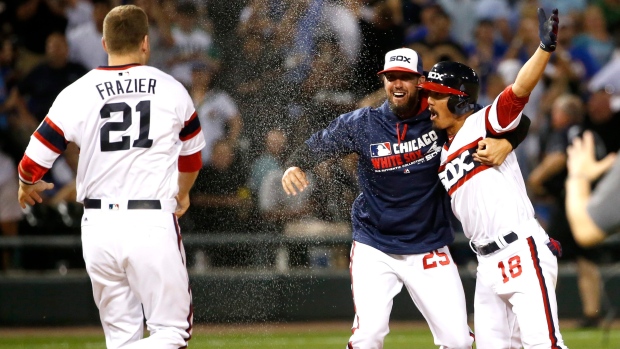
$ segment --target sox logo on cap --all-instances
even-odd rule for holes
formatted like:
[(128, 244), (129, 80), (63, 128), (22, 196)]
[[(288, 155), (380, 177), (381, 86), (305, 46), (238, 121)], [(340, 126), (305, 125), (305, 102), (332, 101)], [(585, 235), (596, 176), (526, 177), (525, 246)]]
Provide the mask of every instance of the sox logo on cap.
[(421, 59), (415, 50), (407, 48), (400, 48), (388, 52), (385, 57), (384, 69), (376, 74), (381, 74), (392, 71), (408, 72), (423, 75), (423, 68)]

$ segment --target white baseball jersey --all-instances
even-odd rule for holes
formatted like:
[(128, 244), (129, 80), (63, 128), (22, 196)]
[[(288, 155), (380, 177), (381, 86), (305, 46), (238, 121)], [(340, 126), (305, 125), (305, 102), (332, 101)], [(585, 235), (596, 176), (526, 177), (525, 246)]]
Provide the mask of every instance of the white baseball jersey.
[[(453, 211), (462, 224), (464, 233), (477, 246), (493, 243), (500, 247), (491, 252), (479, 252), (474, 305), (476, 341), (477, 349), (518, 348), (566, 348), (559, 330), (555, 289), (557, 278), (557, 258), (546, 244), (550, 239), (534, 218), (534, 210), (528, 197), (515, 154), (511, 152), (502, 165), (494, 167), (486, 166), (472, 160), (479, 141), (486, 137), (487, 131), (496, 134), (514, 129), (519, 123), (526, 98), (517, 98), (509, 85), (490, 105), (469, 116), (451, 142), (442, 149), (439, 177), (450, 196)], [(509, 234), (518, 238), (508, 242), (503, 238)]]
[[(200, 166), (199, 153), (205, 143), (192, 101), (184, 87), (170, 76), (153, 67), (131, 64), (122, 66), (101, 67), (91, 71), (61, 92), (56, 99), (47, 116), (33, 135), (20, 164), (19, 173), (23, 181), (35, 182), (42, 177), (69, 142), (74, 142), (80, 149), (77, 179), (77, 199), (82, 202), (89, 198), (100, 205), (85, 205), (82, 221), (82, 246), (86, 269), (91, 280), (94, 300), (98, 308), (108, 348), (185, 348), (192, 332), (193, 310), (184, 247), (175, 214), (179, 171), (194, 172)], [(129, 203), (158, 201), (159, 205), (136, 207)], [(150, 332), (149, 338), (143, 339), (143, 317)]]
[[(440, 179), (451, 198), (451, 204), (453, 211), (462, 224), (465, 235), (477, 244), (483, 244), (492, 240), (499, 234), (504, 234), (534, 217), (533, 207), (529, 199), (515, 153), (511, 152), (502, 165), (493, 167), (474, 162), (472, 156), (476, 152), (479, 141), (486, 137), (488, 128), (495, 133), (503, 133), (514, 129), (520, 123), (522, 110), (509, 110), (517, 116), (510, 122), (502, 127), (498, 120), (498, 102), (506, 92), (506, 89), (493, 103), (468, 117), (460, 130), (454, 137), (449, 145), (444, 145), (441, 155), (441, 164), (439, 170)], [(509, 111), (499, 110), (505, 113)]]
[(94, 69), (59, 94), (46, 117), (32, 137), (25, 154), (36, 163), (50, 169), (54, 161), (66, 146), (66, 142), (74, 142), (80, 149), (77, 179), (77, 198), (80, 203), (86, 198), (145, 199), (173, 199), (178, 192), (178, 156), (196, 154), (204, 147), (205, 143), (192, 101), (185, 88), (172, 77), (153, 67), (137, 65), (129, 65), (118, 67), (105, 67)]

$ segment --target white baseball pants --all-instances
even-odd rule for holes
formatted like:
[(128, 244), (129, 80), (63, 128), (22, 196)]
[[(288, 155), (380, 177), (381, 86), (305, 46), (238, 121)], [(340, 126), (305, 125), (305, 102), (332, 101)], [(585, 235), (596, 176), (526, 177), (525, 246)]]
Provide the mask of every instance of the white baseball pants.
[(352, 290), (356, 314), (348, 347), (350, 349), (383, 349), (384, 338), (389, 333), (389, 320), (394, 298), (405, 286), (414, 302), (428, 323), (434, 338), (434, 343), (444, 349), (466, 349), (471, 348), (473, 340), (467, 321), (466, 305), (462, 283), (456, 266), (446, 246), (430, 253), (411, 255), (395, 255), (387, 254), (367, 245), (354, 241), (351, 251), (350, 269), (352, 281)]
[[(177, 349), (186, 347), (192, 331), (193, 313), (188, 275), (185, 263), (185, 254), (176, 218), (172, 213), (161, 210), (126, 210), (86, 209), (82, 219), (82, 235), (83, 253), (87, 270), (92, 283), (94, 299), (100, 313), (100, 317), (105, 334), (107, 348), (112, 349), (120, 348), (129, 349), (146, 348)], [(145, 316), (150, 336), (143, 340), (143, 320)]]
[(481, 349), (520, 349), (566, 349), (559, 328), (555, 288), (558, 271), (557, 259), (546, 245), (548, 236), (537, 223), (529, 230), (529, 234), (518, 232), (519, 239), (498, 252), (487, 256), (478, 256), (478, 265), (474, 312), (475, 316), (476, 348)]

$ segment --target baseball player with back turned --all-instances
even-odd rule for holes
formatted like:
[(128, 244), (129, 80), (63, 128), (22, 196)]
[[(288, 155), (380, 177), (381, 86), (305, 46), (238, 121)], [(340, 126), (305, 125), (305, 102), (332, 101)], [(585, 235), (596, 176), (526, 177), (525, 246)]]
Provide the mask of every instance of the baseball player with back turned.
[[(177, 220), (189, 207), (189, 192), (202, 165), (200, 151), (205, 143), (191, 99), (184, 87), (170, 76), (146, 65), (150, 53), (147, 16), (139, 7), (129, 5), (113, 8), (105, 17), (102, 43), (108, 55), (108, 66), (96, 68), (63, 90), (55, 100), (47, 116), (34, 133), (19, 165), (20, 187), (18, 197), (21, 207), (41, 202), (40, 192), (53, 186), (40, 180), (69, 142), (74, 142), (80, 149), (77, 179), (77, 198), (85, 207), (82, 221), (82, 245), (86, 268), (92, 283), (94, 299), (99, 310), (108, 348), (186, 348), (192, 332), (193, 312), (185, 255)], [(142, 340), (144, 317), (151, 335)]]
[(551, 349), (566, 348), (559, 330), (555, 289), (558, 271), (557, 256), (561, 255), (561, 248), (558, 242), (550, 238), (536, 220), (514, 152), (509, 155), (502, 165), (491, 167), (476, 161), (472, 156), (481, 141), (488, 133), (499, 134), (512, 130), (518, 124), (531, 92), (541, 77), (557, 43), (558, 17), (557, 8), (548, 19), (543, 10), (538, 8), (540, 46), (519, 72), (514, 83), (506, 88), (489, 106), (483, 107), (476, 104), (479, 86), (478, 76), (469, 66), (454, 62), (442, 62), (435, 64), (429, 72), (427, 80), (418, 86), (429, 92), (428, 103), (434, 127), (447, 131), (448, 139), (442, 148), (439, 178), (450, 196), (453, 211), (462, 224), (464, 231), (477, 255), (478, 265), (474, 306), (477, 349), (510, 349), (523, 347), (527, 349)]
[[(348, 349), (380, 349), (389, 330), (389, 319), (394, 297), (405, 287), (429, 325), (436, 345), (444, 349), (470, 349), (473, 339), (468, 326), (464, 292), (457, 268), (447, 247), (454, 239), (449, 220), (449, 201), (437, 177), (441, 146), (447, 139), (445, 131), (433, 131), (425, 95), (421, 96), (417, 84), (424, 81), (422, 63), (417, 53), (411, 49), (401, 48), (386, 53), (384, 69), (379, 74), (383, 81), (387, 99), (379, 108), (363, 108), (339, 116), (325, 129), (314, 134), (292, 154), (287, 163), (289, 167), (282, 178), (283, 187), (288, 194), (294, 195), (309, 185), (305, 171), (310, 171), (320, 162), (352, 153), (358, 154), (358, 182), (362, 191), (352, 206), (353, 244), (350, 256), (351, 287), (356, 312)], [(506, 140), (485, 140), (489, 146), (477, 154), (484, 159), (496, 159), (489, 164), (499, 165), (514, 147)], [(524, 118), (524, 129), (502, 137), (515, 137), (512, 141), (516, 144), (526, 136), (528, 125)]]

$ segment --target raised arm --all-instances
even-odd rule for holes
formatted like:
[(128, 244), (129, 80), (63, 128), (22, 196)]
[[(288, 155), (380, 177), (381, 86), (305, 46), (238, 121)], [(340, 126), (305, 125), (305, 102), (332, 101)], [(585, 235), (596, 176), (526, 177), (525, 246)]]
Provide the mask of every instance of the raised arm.
[(555, 49), (557, 44), (557, 37), (559, 20), (558, 17), (558, 10), (554, 9), (551, 16), (547, 19), (543, 9), (538, 7), (539, 31), (539, 36), (541, 40), (540, 46), (528, 61), (524, 65), (520, 70), (512, 87), (513, 91), (517, 97), (524, 97), (529, 95), (541, 78), (552, 53)]

